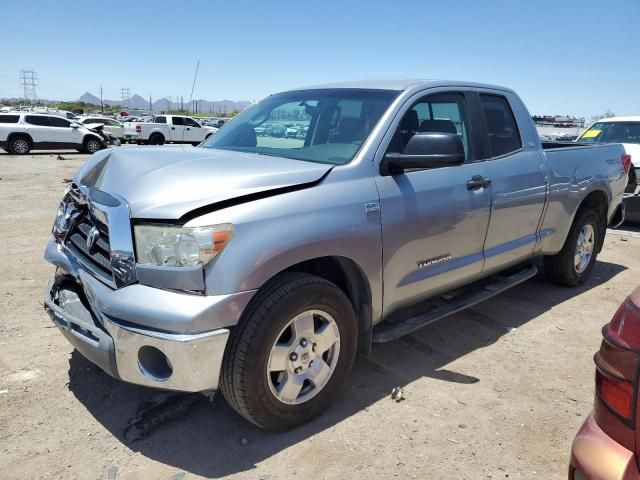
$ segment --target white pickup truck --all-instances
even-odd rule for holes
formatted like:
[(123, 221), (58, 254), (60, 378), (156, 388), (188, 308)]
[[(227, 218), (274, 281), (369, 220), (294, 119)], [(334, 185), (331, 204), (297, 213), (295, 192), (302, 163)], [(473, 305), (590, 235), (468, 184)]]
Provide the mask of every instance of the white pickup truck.
[(208, 138), (219, 129), (216, 128), (204, 126), (191, 117), (176, 115), (158, 115), (153, 118), (152, 122), (126, 122), (124, 125), (125, 140), (140, 143), (147, 143), (151, 145), (161, 145), (165, 143), (188, 143), (196, 145)]

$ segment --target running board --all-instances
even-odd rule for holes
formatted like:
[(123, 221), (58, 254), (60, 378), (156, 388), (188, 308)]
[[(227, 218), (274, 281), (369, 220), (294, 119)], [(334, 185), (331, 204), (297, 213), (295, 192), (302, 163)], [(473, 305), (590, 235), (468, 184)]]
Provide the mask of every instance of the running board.
[(425, 308), (432, 307), (429, 311), (410, 315), (401, 319), (397, 319), (399, 315), (395, 314), (374, 327), (373, 334), (373, 343), (382, 343), (395, 340), (436, 321), (479, 303), (505, 291), (510, 288), (531, 278), (537, 274), (537, 266), (530, 264), (516, 271), (509, 269), (509, 275), (498, 274), (475, 282), (454, 292), (446, 294), (424, 304)]

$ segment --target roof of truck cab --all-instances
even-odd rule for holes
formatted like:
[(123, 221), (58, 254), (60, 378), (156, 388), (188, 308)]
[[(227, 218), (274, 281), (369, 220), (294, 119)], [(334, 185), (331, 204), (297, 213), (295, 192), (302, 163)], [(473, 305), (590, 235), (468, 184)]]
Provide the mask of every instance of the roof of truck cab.
[(450, 86), (459, 87), (488, 88), (512, 92), (511, 89), (500, 86), (485, 84), (474, 82), (431, 79), (371, 79), (367, 80), (350, 81), (324, 84), (315, 85), (293, 89), (294, 90), (325, 89), (338, 89), (342, 88), (363, 89), (388, 90), (404, 91), (413, 88), (423, 88), (446, 87)]
[(617, 117), (603, 118), (596, 121), (596, 123), (617, 122), (640, 122), (640, 116), (620, 116), (622, 117)]

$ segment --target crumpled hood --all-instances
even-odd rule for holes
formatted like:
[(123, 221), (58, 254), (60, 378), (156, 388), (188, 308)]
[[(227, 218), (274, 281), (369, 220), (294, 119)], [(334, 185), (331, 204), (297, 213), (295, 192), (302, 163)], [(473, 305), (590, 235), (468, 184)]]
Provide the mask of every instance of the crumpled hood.
[(73, 180), (76, 185), (96, 188), (110, 194), (115, 194), (127, 200), (133, 218), (156, 219), (178, 219), (194, 209), (243, 196), (283, 188), (303, 185), (319, 181), (333, 166), (271, 156), (203, 148), (162, 146), (154, 147), (111, 149), (101, 151), (93, 155), (74, 176)]

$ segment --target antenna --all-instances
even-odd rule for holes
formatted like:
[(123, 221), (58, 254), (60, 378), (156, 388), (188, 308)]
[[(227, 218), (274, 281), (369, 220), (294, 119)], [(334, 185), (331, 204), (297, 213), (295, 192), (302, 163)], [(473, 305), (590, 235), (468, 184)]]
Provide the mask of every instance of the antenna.
[(198, 59), (194, 77), (191, 92), (188, 105), (190, 106), (191, 104), (194, 90), (198, 72), (199, 66), (199, 61)]

